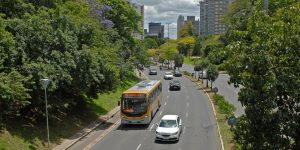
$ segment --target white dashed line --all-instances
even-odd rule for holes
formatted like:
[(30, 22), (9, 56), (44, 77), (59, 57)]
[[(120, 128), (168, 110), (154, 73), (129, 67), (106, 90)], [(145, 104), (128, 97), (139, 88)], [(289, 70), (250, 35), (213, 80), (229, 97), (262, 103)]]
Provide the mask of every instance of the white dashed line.
[(186, 131), (186, 127), (183, 128), (183, 133), (187, 132)]
[(167, 95), (167, 99), (169, 99), (170, 95)]
[(136, 150), (140, 150), (138, 149), (142, 146), (141, 145), (140, 143), (136, 149)]
[(188, 112), (186, 112), (186, 118), (188, 118)]
[(166, 107), (167, 103), (167, 102), (165, 102), (164, 104)]
[(151, 131), (154, 126), (154, 124), (152, 124), (149, 130)]
[(187, 107), (191, 106), (190, 105), (188, 101), (187, 103)]
[(162, 113), (162, 110), (159, 115), (160, 117)]

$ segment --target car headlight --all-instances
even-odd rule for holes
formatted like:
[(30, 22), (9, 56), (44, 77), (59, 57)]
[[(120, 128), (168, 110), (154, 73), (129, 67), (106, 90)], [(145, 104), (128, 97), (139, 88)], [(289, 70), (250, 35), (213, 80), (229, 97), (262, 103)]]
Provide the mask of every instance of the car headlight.
[(173, 135), (177, 135), (178, 134), (178, 130), (177, 132), (171, 134)]

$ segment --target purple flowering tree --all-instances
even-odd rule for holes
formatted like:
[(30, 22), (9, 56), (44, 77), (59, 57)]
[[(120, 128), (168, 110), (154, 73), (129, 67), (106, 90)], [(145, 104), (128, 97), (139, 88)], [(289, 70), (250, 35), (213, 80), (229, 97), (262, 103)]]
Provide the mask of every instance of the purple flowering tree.
[(110, 28), (114, 27), (114, 23), (110, 20), (106, 18), (106, 14), (113, 9), (112, 8), (112, 7), (107, 5), (103, 5), (99, 4), (100, 3), (95, 0), (87, 0), (87, 1), (89, 4), (91, 10), (91, 14), (96, 18), (97, 18), (102, 25), (108, 28)]

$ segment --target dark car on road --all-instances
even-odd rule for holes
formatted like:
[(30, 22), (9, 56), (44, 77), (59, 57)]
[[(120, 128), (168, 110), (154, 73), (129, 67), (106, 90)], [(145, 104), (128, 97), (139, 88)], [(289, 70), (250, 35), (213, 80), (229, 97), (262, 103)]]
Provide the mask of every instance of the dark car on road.
[(157, 70), (155, 69), (150, 69), (149, 71), (149, 75), (157, 75)]
[(179, 80), (174, 80), (170, 81), (169, 85), (169, 89), (170, 91), (173, 90), (180, 90), (181, 88), (181, 84)]
[(174, 72), (174, 76), (177, 77), (181, 77), (182, 75), (182, 74), (179, 70), (175, 70)]

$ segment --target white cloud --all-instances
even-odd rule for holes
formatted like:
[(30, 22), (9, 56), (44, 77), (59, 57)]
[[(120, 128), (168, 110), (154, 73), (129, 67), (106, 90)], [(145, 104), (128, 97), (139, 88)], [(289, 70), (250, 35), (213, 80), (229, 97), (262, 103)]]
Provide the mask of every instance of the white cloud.
[[(170, 34), (170, 38), (177, 38), (177, 19), (179, 15), (188, 16), (196, 16), (196, 19), (199, 18), (199, 8), (197, 5), (198, 1), (196, 0), (131, 0), (134, 2), (145, 6), (145, 10), (144, 14), (145, 19), (144, 22), (145, 28), (149, 29), (148, 28), (148, 23), (151, 22), (161, 22), (162, 24), (171, 23), (169, 26)], [(168, 29), (166, 24), (165, 26), (165, 37), (169, 36), (168, 35)]]

